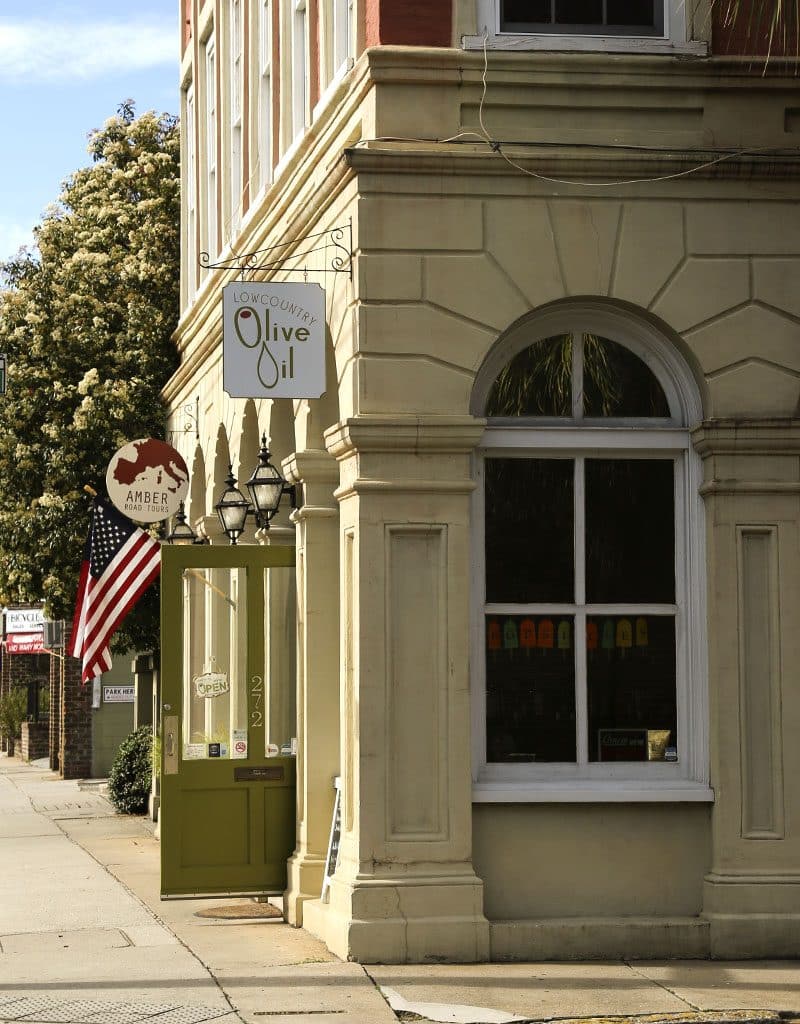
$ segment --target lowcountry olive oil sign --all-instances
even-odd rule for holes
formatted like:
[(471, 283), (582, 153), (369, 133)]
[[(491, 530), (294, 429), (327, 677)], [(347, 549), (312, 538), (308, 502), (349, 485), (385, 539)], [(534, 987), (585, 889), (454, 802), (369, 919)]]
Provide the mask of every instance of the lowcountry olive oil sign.
[(325, 292), (317, 283), (281, 283), (241, 282), (223, 287), (223, 388), (230, 396), (236, 398), (319, 398), (325, 390)]

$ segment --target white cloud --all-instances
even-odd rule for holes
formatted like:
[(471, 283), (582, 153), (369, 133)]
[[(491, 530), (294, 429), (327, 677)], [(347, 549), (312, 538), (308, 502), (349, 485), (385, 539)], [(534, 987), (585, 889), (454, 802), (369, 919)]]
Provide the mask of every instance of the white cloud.
[(0, 18), (0, 78), (13, 79), (22, 84), (33, 81), (87, 80), (122, 71), (139, 70), (171, 63), (177, 67), (179, 45), (174, 21), (141, 20), (119, 21), (69, 21), (6, 19)]

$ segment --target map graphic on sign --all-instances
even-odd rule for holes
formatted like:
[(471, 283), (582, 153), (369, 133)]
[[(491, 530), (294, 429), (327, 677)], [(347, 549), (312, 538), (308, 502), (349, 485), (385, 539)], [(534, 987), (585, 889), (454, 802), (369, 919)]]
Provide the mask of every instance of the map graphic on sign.
[(176, 513), (188, 491), (189, 477), (187, 466), (179, 452), (164, 441), (151, 438), (135, 440), (124, 446), (114, 455), (107, 468), (106, 481), (109, 496), (116, 507), (129, 518), (141, 522), (158, 522)]

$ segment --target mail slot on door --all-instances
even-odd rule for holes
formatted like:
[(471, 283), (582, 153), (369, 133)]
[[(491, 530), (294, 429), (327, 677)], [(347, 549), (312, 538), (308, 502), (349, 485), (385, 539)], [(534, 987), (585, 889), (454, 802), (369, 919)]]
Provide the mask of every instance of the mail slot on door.
[(238, 782), (241, 781), (283, 781), (285, 776), (285, 771), (283, 766), (256, 766), (252, 767), (236, 767), (234, 770), (234, 780)]

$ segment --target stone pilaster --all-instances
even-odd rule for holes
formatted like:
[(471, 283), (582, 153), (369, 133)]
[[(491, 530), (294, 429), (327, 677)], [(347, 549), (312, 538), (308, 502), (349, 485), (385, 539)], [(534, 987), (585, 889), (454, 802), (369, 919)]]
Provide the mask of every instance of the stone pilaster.
[(335, 459), (325, 451), (302, 451), (281, 463), (288, 482), (297, 484), (302, 495), (300, 506), (291, 516), (297, 530), (297, 619), (298, 625), (297, 704), (298, 753), (297, 758), (297, 848), (289, 862), (287, 891), (283, 900), (288, 922), (298, 926), (302, 924), (304, 903), (320, 897), (334, 796), (333, 781), (339, 770), (339, 571), (338, 505), (333, 493), (340, 477)]
[(793, 795), (800, 772), (800, 748), (794, 740), (800, 720), (800, 691), (794, 683), (800, 674), (800, 590), (800, 420), (711, 420), (694, 430), (693, 440), (704, 461), (703, 493), (708, 513), (709, 668), (711, 779), (715, 794), (712, 824), (712, 867), (705, 880), (703, 914), (710, 922), (710, 954), (718, 958), (800, 956), (800, 823)]
[(365, 962), (422, 962), (431, 956), (465, 963), (489, 958), (489, 925), (483, 914), (483, 886), (472, 867), (469, 683), (469, 514), (472, 489), (470, 456), (483, 431), (482, 421), (458, 417), (363, 418), (346, 421), (325, 433), (328, 447), (340, 462), (341, 612), (342, 827), (339, 862), (331, 883), (329, 903), (309, 902), (304, 907), (304, 924), (342, 958)]

